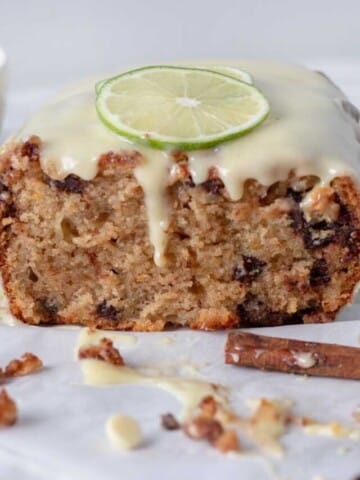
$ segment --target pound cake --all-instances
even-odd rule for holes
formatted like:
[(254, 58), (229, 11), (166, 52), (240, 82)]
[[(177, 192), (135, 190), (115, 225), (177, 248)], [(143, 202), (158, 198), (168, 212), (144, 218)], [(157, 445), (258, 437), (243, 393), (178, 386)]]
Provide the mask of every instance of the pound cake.
[[(360, 159), (359, 112), (324, 74), (297, 66), (265, 62), (240, 62), (209, 79), (221, 81), (248, 83), (251, 95), (257, 87), (269, 107), (257, 124), (223, 138), (198, 145), (183, 140), (178, 144), (152, 142), (151, 134), (139, 138), (114, 130), (114, 118), (108, 125), (99, 104), (99, 98), (112, 80), (97, 85), (97, 94), (93, 82), (62, 93), (34, 115), (22, 130), (8, 140), (0, 150), (0, 270), (12, 314), (28, 324), (78, 324), (109, 329), (151, 331), (177, 325), (207, 330), (243, 327), (332, 321), (343, 306), (350, 303), (360, 275), (360, 209), (357, 170)], [(238, 115), (231, 92), (220, 99), (214, 88), (201, 84), (201, 90), (214, 89), (206, 96), (232, 118)], [(180, 121), (186, 131), (188, 122), (171, 115), (152, 94), (142, 95), (143, 114), (156, 100), (166, 125)], [(178, 104), (195, 116), (203, 96), (190, 94), (175, 98)], [(153, 89), (168, 88), (166, 74), (148, 87)], [(120, 96), (113, 101), (119, 109), (123, 108)], [(215, 111), (208, 107), (207, 118), (215, 118)], [(212, 65), (205, 65), (204, 69), (211, 73)], [(199, 121), (201, 129), (212, 129)], [(234, 80), (236, 74), (249, 76)]]

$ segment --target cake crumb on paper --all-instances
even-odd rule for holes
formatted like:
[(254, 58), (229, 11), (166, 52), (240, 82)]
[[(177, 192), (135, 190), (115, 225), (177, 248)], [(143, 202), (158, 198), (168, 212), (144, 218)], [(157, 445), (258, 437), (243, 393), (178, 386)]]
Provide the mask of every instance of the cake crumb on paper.
[(5, 388), (0, 390), (0, 427), (7, 427), (11, 426), (15, 424), (17, 420), (17, 407), (15, 402), (8, 394)]
[(22, 355), (20, 359), (15, 359), (9, 362), (5, 369), (5, 376), (7, 377), (24, 376), (35, 372), (43, 368), (43, 363), (41, 359), (32, 353), (27, 352)]

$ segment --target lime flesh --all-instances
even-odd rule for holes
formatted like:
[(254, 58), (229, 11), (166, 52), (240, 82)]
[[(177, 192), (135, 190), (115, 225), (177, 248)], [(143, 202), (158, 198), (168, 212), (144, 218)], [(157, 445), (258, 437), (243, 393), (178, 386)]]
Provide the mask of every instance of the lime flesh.
[(172, 148), (186, 150), (207, 148), (247, 133), (261, 123), (266, 117), (269, 111), (269, 103), (263, 94), (254, 86), (226, 74), (206, 69), (171, 66), (152, 66), (130, 71), (102, 82), (98, 90), (96, 106), (99, 117), (106, 126), (118, 134), (134, 141), (160, 149)]
[[(243, 70), (236, 67), (224, 66), (210, 66), (205, 68), (206, 69), (227, 75), (232, 76), (246, 83), (253, 84), (252, 76), (247, 72)], [(106, 79), (97, 82), (95, 86), (95, 91), (97, 95), (103, 85), (107, 80)]]

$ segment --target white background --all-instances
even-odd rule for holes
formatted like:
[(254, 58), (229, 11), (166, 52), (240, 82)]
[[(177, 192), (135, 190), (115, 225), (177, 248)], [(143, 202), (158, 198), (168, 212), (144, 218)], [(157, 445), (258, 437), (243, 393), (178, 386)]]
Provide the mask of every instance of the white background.
[(174, 60), (216, 58), (232, 59), (252, 57), (302, 62), (311, 67), (325, 70), (345, 91), (356, 105), (360, 105), (360, 0), (126, 0), (0, 0), (0, 44), (8, 55), (7, 84), (7, 110), (0, 137), (0, 141), (19, 128), (32, 112), (59, 88), (85, 76), (112, 73), (128, 65), (170, 62)]
[(0, 43), (8, 53), (10, 66), (10, 86), (14, 88), (66, 83), (84, 75), (115, 70), (124, 65), (135, 63), (149, 63), (188, 58), (215, 58), (263, 57), (295, 60), (323, 58), (360, 58), (360, 0), (126, 0), (0, 0)]

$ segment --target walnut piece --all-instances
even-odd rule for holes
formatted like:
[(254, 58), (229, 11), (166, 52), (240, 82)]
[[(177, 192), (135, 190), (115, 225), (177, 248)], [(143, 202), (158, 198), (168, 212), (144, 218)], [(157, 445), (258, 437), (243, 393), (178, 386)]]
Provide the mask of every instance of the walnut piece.
[(94, 359), (103, 361), (118, 366), (124, 366), (125, 363), (118, 349), (113, 346), (113, 341), (107, 338), (102, 338), (98, 345), (91, 345), (85, 346), (80, 348), (78, 354), (79, 359)]
[(22, 355), (20, 359), (15, 359), (9, 362), (5, 369), (5, 376), (9, 378), (9, 377), (22, 376), (30, 374), (42, 368), (44, 363), (35, 355), (31, 353), (27, 352)]
[(360, 423), (360, 406), (358, 409), (354, 411), (352, 415), (356, 422)]
[(17, 417), (17, 409), (16, 404), (12, 398), (8, 395), (6, 390), (3, 388), (0, 392), (0, 427), (6, 427), (15, 424)]
[(199, 404), (199, 408), (202, 416), (213, 418), (215, 415), (217, 411), (217, 404), (214, 398), (215, 397), (209, 396), (204, 397)]
[(227, 453), (231, 451), (240, 451), (240, 445), (237, 434), (234, 430), (229, 430), (224, 432), (223, 432), (214, 444), (214, 447), (223, 453)]
[(183, 430), (186, 435), (193, 439), (203, 439), (208, 441), (211, 443), (215, 443), (222, 434), (223, 432), (223, 428), (221, 424), (217, 420), (205, 417), (199, 416), (191, 419), (183, 425)]

